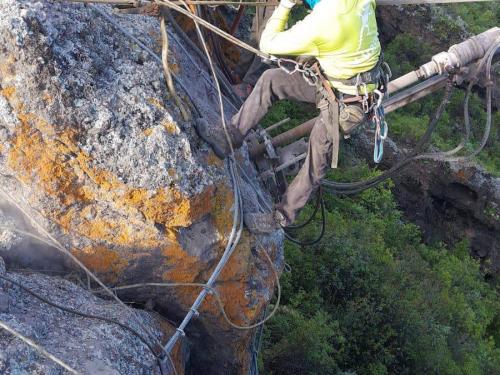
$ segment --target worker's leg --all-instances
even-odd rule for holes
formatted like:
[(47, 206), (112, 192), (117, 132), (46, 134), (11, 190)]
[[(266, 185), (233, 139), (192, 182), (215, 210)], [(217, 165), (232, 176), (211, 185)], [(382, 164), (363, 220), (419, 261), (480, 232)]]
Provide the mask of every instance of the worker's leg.
[(259, 79), (252, 92), (240, 109), (238, 113), (231, 119), (231, 125), (243, 139), (251, 129), (255, 128), (268, 111), (274, 102), (279, 100), (288, 99), (293, 101), (315, 103), (316, 95), (316, 88), (308, 84), (304, 79), (301, 73), (295, 73), (290, 75), (280, 68), (266, 70)]
[[(315, 103), (316, 93), (316, 88), (308, 84), (303, 78), (301, 73), (288, 74), (281, 69), (270, 69), (263, 73), (252, 92), (240, 109), (228, 125), (228, 132), (235, 148), (239, 148), (248, 132), (258, 124), (268, 111), (275, 101), (285, 99), (289, 99), (294, 101)], [(196, 125), (199, 136), (206, 141), (220, 158), (225, 158), (230, 152), (230, 148), (221, 126), (220, 131), (212, 131), (204, 119), (199, 119)]]
[(285, 216), (288, 225), (293, 223), (299, 211), (307, 202), (313, 190), (318, 187), (330, 164), (330, 158), (332, 154), (332, 143), (329, 139), (326, 126), (320, 115), (317, 119), (309, 138), (308, 153), (304, 163), (299, 172), (287, 189), (281, 201), (277, 206), (277, 210)]

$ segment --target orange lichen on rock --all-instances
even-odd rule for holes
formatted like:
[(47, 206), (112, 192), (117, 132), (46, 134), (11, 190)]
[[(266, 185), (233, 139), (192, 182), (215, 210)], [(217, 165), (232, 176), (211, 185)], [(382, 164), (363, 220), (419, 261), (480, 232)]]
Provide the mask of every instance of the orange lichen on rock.
[(10, 86), (5, 88), (1, 90), (0, 91), (0, 95), (4, 96), (6, 99), (10, 99), (15, 93), (15, 88), (14, 86)]
[(159, 109), (164, 110), (165, 110), (165, 108), (163, 104), (159, 99), (152, 97), (147, 99), (147, 102), (152, 105)]
[[(170, 282), (195, 282), (195, 279), (203, 267), (203, 264), (201, 263), (199, 258), (189, 255), (177, 242), (175, 242), (163, 249), (162, 253), (167, 259), (167, 263), (170, 265), (176, 265), (169, 270), (164, 272), (162, 276), (163, 279)], [(197, 291), (192, 289), (189, 293), (183, 294), (187, 298), (186, 303), (191, 300), (193, 295), (197, 295)]]
[(194, 221), (211, 211), (213, 206), (212, 199), (214, 192), (214, 188), (210, 185), (200, 194), (191, 198), (186, 197), (177, 190), (170, 188), (161, 188), (151, 195), (147, 189), (133, 189), (128, 191), (123, 198), (125, 203), (138, 209), (146, 218), (152, 222), (162, 224), (167, 227), (187, 227)]
[(82, 249), (73, 249), (72, 252), (84, 265), (93, 271), (98, 273), (107, 283), (116, 283), (123, 271), (128, 265), (128, 261), (120, 254), (117, 251), (111, 250), (103, 246), (95, 246), (93, 247), (86, 247)]
[(180, 68), (178, 64), (176, 63), (169, 63), (168, 65), (170, 70), (173, 74), (178, 75), (180, 72)]
[[(230, 232), (233, 224), (233, 215), (231, 209), (234, 203), (234, 196), (232, 190), (223, 184), (219, 184), (216, 188), (216, 192), (213, 199), (213, 204), (211, 212), (216, 227), (221, 236), (225, 237), (224, 236)], [(221, 244), (225, 246), (225, 241)]]
[[(252, 299), (257, 297), (250, 295), (247, 289), (248, 282), (247, 277), (255, 272), (251, 269), (255, 264), (254, 256), (251, 251), (249, 236), (244, 233), (238, 246), (222, 271), (218, 280), (217, 289), (219, 292), (227, 314), (236, 324), (244, 325), (255, 319), (256, 315), (260, 310), (258, 305), (251, 307), (249, 305)], [(217, 314), (218, 306), (214, 303), (209, 303), (204, 305), (207, 310), (212, 314)]]
[(18, 172), (19, 179), (28, 184), (35, 183), (50, 195), (56, 197), (65, 205), (70, 205), (76, 202), (85, 202), (92, 199), (92, 195), (82, 187), (77, 176), (73, 173), (68, 161), (71, 151), (64, 144), (51, 140), (45, 140), (40, 131), (29, 126), (25, 117), (20, 117), (22, 125), (12, 143), (11, 151), (8, 157), (8, 161), (9, 167)]
[(162, 123), (165, 129), (166, 129), (168, 133), (172, 134), (176, 134), (178, 131), (178, 130), (177, 126), (173, 123), (169, 121), (166, 121)]

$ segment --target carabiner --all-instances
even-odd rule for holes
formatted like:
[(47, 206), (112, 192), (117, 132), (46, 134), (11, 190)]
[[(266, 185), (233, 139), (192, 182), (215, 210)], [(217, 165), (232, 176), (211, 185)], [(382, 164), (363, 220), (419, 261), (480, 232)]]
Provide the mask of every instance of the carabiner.
[[(287, 74), (291, 75), (297, 72), (298, 71), (300, 71), (299, 63), (293, 60), (289, 59), (281, 59), (281, 58), (277, 60), (277, 64), (279, 68), (286, 72)], [(282, 64), (285, 63), (293, 64), (294, 68), (295, 69), (291, 70)]]

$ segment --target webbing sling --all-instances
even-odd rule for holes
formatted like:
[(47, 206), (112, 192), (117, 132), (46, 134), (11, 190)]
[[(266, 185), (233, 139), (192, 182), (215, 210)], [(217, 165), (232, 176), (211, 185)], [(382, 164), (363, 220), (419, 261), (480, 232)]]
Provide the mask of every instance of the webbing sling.
[(338, 164), (338, 158), (340, 142), (340, 125), (339, 120), (340, 105), (330, 85), (329, 81), (325, 78), (321, 72), (318, 64), (314, 64), (313, 68), (316, 72), (319, 78), (316, 84), (318, 92), (317, 103), (317, 107), (321, 112), (321, 117), (326, 127), (328, 136), (332, 144), (332, 153), (331, 168), (337, 168)]

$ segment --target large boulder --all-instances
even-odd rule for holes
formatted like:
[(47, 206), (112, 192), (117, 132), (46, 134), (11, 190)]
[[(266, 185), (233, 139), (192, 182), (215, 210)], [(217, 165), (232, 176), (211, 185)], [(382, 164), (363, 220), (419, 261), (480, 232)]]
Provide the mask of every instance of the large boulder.
[[(166, 90), (160, 62), (91, 7), (48, 1), (3, 0), (0, 4), (0, 185), (9, 197), (7, 216), (13, 221), (15, 203), (29, 215), (28, 230), (36, 229), (35, 221), (61, 242), (80, 260), (110, 286), (148, 282), (189, 283), (207, 281), (223, 252), (232, 228), (234, 205), (231, 180), (226, 167), (195, 134), (192, 121), (183, 121), (180, 111)], [(237, 324), (247, 325), (259, 319), (273, 295), (275, 280), (272, 268), (282, 269), (282, 232), (259, 238), (276, 264), (270, 265), (257, 249), (256, 238), (245, 231), (239, 245), (218, 280), (217, 287), (229, 317)], [(206, 373), (247, 373), (250, 367), (250, 343), (253, 331), (235, 331), (224, 320), (214, 298), (210, 297), (200, 310), (200, 317), (188, 326), (187, 337), (193, 348), (189, 365)], [(220, 124), (217, 96), (208, 72), (175, 32), (170, 30), (170, 67), (176, 78), (179, 96), (194, 117), (201, 115), (214, 125)], [(121, 295), (129, 301), (147, 304), (178, 324), (201, 290), (194, 287), (146, 288), (130, 290)], [(29, 246), (12, 231), (10, 245), (0, 250), (9, 267), (53, 267), (70, 272), (75, 266), (58, 251), (47, 246)], [(112, 15), (110, 7), (100, 7), (155, 54), (160, 54), (159, 22), (151, 17), (136, 15)], [(244, 179), (242, 187), (246, 211), (258, 210), (255, 189)], [(244, 151), (237, 158), (252, 180), (255, 173)], [(227, 115), (234, 113), (226, 100)]]
[[(101, 299), (74, 283), (57, 277), (34, 274), (22, 274), (6, 271), (0, 257), (0, 277), (7, 277), (52, 302), (77, 311), (84, 314), (107, 318), (107, 321), (77, 315), (47, 304), (8, 281), (0, 278), (0, 320), (20, 334), (33, 340), (38, 345), (67, 365), (83, 374), (104, 375), (148, 375), (160, 373), (157, 357), (159, 351), (154, 342), (163, 342), (176, 330), (170, 323), (157, 315), (141, 310), (132, 309), (128, 311), (116, 303)], [(5, 374), (62, 374), (62, 367), (44, 356), (10, 333), (0, 330), (0, 373)], [(179, 374), (183, 374), (189, 351), (185, 344), (173, 352), (171, 356)], [(155, 350), (154, 354), (139, 337), (115, 323), (109, 321), (109, 318), (130, 327)]]

